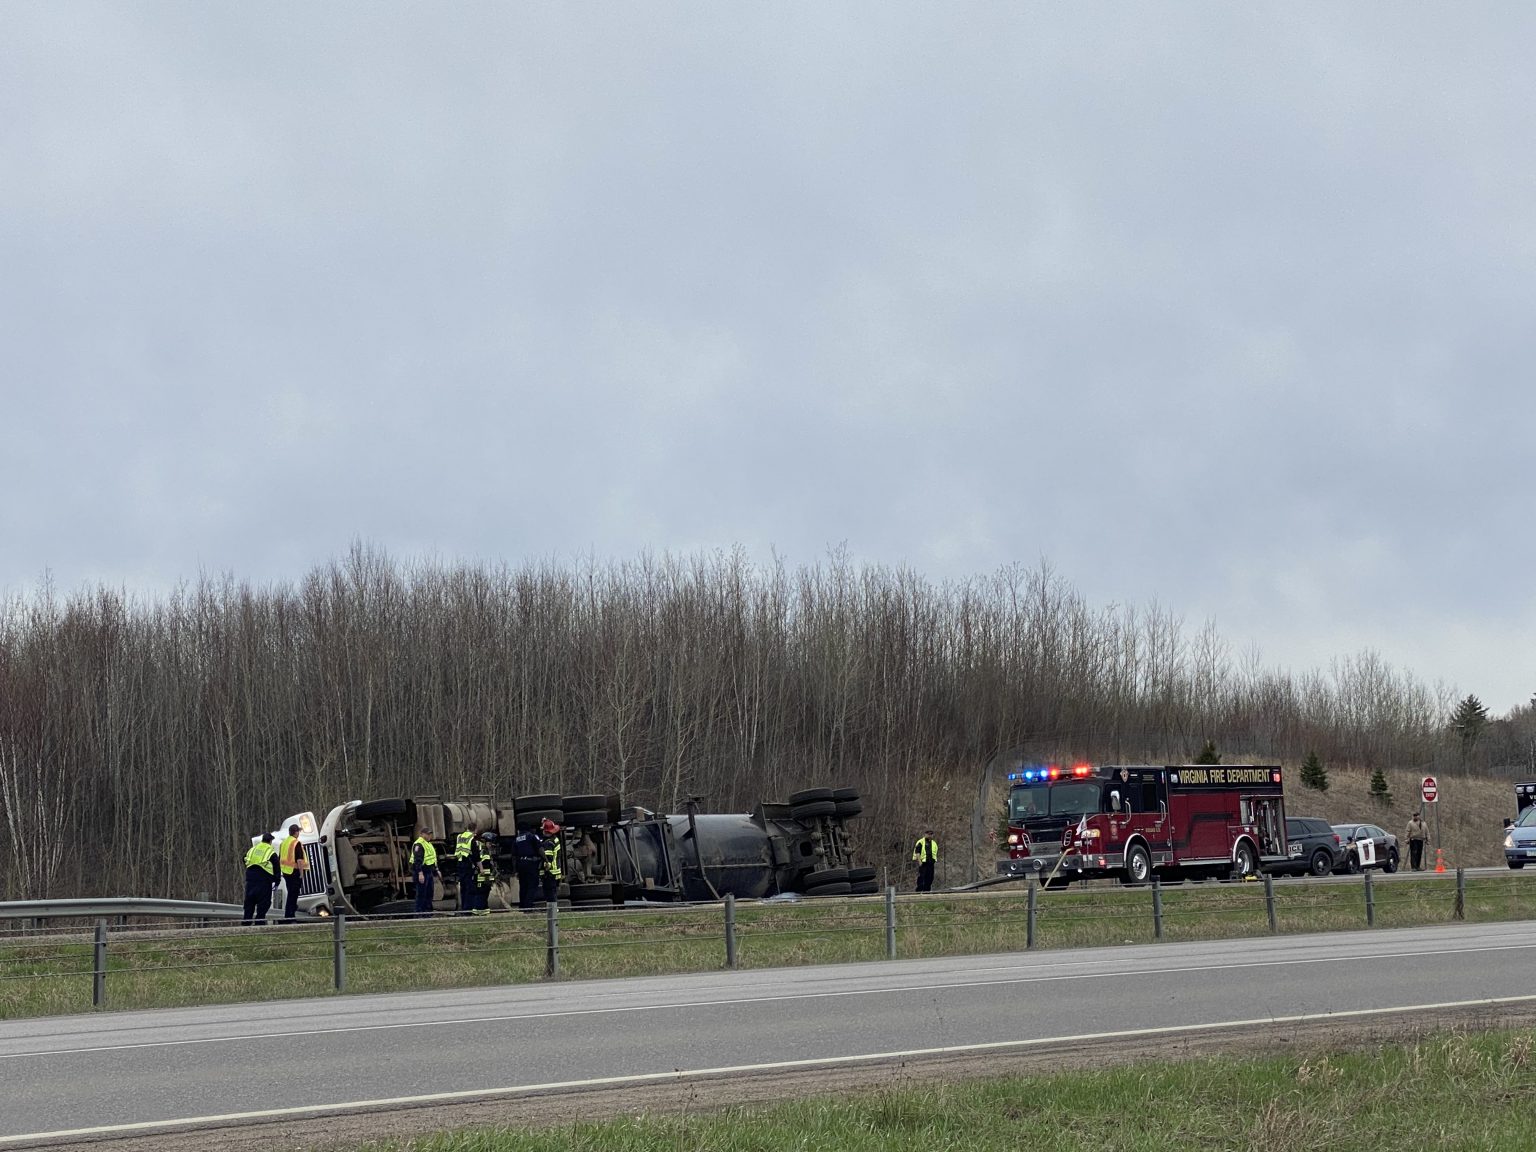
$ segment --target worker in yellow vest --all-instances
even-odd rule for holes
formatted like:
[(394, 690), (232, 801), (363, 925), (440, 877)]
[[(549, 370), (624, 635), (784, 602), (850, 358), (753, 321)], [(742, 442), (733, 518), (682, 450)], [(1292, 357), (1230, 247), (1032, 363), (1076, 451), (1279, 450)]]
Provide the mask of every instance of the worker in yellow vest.
[(475, 906), (476, 862), (476, 838), (473, 829), (466, 828), (458, 833), (455, 844), (454, 858), (456, 863), (458, 886), (459, 914), (470, 914)]
[(918, 863), (916, 892), (930, 892), (933, 884), (936, 863), (938, 856), (938, 845), (930, 828), (916, 842), (912, 855), (912, 860)]
[(277, 852), (272, 843), (273, 837), (270, 832), (264, 834), (261, 840), (251, 846), (244, 857), (245, 873), (245, 890), (243, 912), (244, 925), (264, 924), (272, 902), (273, 891), (278, 879)]
[(557, 904), (559, 886), (564, 877), (564, 856), (561, 826), (546, 817), (542, 822), (543, 844), (540, 874), (544, 899), (547, 904)]
[(414, 911), (418, 914), (432, 914), (437, 872), (437, 852), (430, 838), (430, 829), (421, 827), (412, 846), (411, 867), (414, 883)]
[(289, 824), (286, 835), (278, 849), (281, 878), (285, 886), (285, 902), (282, 923), (293, 923), (296, 918), (298, 899), (302, 886), (303, 874), (308, 868), (308, 861), (299, 838), (300, 827), (297, 823)]
[(488, 915), (490, 894), (496, 878), (496, 869), (493, 857), (495, 834), (489, 830), (482, 833), (476, 843), (475, 874), (475, 902), (472, 911), (474, 915)]

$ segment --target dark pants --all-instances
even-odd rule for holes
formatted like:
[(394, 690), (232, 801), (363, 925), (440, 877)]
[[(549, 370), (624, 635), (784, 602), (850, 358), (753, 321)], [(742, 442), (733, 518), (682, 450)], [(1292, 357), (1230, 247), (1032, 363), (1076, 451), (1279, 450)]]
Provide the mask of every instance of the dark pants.
[(918, 870), (916, 888), (916, 892), (926, 892), (931, 891), (934, 879), (935, 865), (932, 861), (920, 863)]
[(560, 882), (559, 878), (546, 873), (541, 875), (543, 898), (546, 903), (558, 903), (558, 889)]
[(471, 912), (476, 906), (476, 898), (475, 891), (476, 885), (474, 865), (468, 859), (457, 862), (457, 874), (459, 889), (459, 910), (461, 914)]
[(433, 900), (435, 891), (437, 870), (435, 866), (421, 869), (413, 873), (413, 880), (418, 873), (424, 873), (424, 883), (416, 884), (414, 910), (417, 914), (430, 914), (433, 910)]
[(243, 911), (243, 924), (250, 925), (254, 923), (265, 924), (267, 915), (271, 906), (273, 894), (273, 882), (270, 874), (263, 871), (256, 875), (247, 874), (246, 878)]
[(1424, 841), (1420, 839), (1412, 839), (1409, 841), (1411, 865), (1412, 870), (1422, 870), (1422, 861), (1423, 857)]
[(537, 860), (521, 860), (517, 861), (517, 872), (519, 891), (519, 908), (523, 910), (532, 910), (539, 895), (540, 868)]
[(285, 883), (286, 893), (283, 916), (284, 922), (294, 922), (296, 918), (299, 897), (302, 886), (302, 873), (295, 872), (282, 877)]
[(473, 912), (481, 913), (489, 912), (489, 901), (494, 881), (477, 882), (474, 890), (475, 900)]

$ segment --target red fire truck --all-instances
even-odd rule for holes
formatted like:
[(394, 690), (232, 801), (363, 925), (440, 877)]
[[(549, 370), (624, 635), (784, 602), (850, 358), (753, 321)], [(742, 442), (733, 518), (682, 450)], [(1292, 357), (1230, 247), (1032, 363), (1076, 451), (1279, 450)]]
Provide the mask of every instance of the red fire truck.
[(1081, 764), (1068, 768), (1052, 765), (1024, 768), (1010, 774), (1008, 858), (999, 863), (999, 872), (1010, 875), (1036, 874), (1043, 882), (1062, 883), (1072, 878), (1117, 877), (1129, 883), (1145, 883), (1155, 874), (1165, 879), (1251, 875), (1264, 865), (1288, 859), (1280, 767), (1255, 765), (1094, 766)]

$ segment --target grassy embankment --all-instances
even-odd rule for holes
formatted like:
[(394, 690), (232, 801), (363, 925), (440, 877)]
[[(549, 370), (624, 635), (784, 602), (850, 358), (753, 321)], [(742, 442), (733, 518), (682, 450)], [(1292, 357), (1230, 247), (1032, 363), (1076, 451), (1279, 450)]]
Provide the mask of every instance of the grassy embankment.
[(775, 1105), (680, 1115), (646, 1115), (540, 1131), (505, 1128), (462, 1132), (363, 1146), (368, 1152), (635, 1152), (683, 1148), (754, 1152), (809, 1148), (824, 1152), (1011, 1152), (1022, 1147), (1087, 1147), (1129, 1152), (1250, 1149), (1277, 1152), (1338, 1148), (1516, 1149), (1536, 1146), (1529, 1117), (1536, 1092), (1536, 1034), (1523, 1031), (1444, 1036), (1352, 1053), (1140, 1064), (1102, 1070), (894, 1089)]
[[(249, 1001), (329, 994), (332, 990), (331, 927), (323, 924), (247, 929), (236, 927), (161, 929), (111, 934), (106, 1006), (117, 1009)], [(350, 922), (347, 926), (347, 991), (358, 992), (486, 986), (544, 979), (544, 917), (503, 913), (483, 919), (437, 918), (427, 921)], [(562, 978), (619, 977), (722, 969), (725, 961), (722, 909), (716, 907), (562, 914), (560, 966)], [(737, 907), (739, 962), (744, 969), (885, 958), (885, 909), (881, 898)], [(1027, 946), (1026, 895), (1017, 891), (897, 899), (897, 945), (900, 958), (1016, 951)], [(36, 1016), (89, 1010), (92, 952), (88, 935), (53, 932), (0, 940), (0, 1017)], [(1038, 894), (1037, 948), (1059, 948), (1153, 942), (1151, 890), (1104, 888)], [(1165, 941), (1265, 935), (1269, 931), (1261, 883), (1180, 886), (1163, 890)], [(1365, 928), (1363, 885), (1276, 880), (1276, 930), (1285, 933)], [(1449, 922), (1454, 914), (1454, 876), (1376, 883), (1376, 926), (1399, 927)], [(1536, 884), (1522, 874), (1468, 879), (1465, 915), (1469, 921), (1517, 920), (1536, 916)]]

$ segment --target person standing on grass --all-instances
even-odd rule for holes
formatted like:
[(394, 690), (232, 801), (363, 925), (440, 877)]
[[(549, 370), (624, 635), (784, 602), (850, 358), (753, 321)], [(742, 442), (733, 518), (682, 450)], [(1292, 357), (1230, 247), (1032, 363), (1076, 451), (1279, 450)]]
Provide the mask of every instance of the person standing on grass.
[(934, 879), (935, 867), (938, 856), (938, 845), (930, 828), (916, 842), (911, 859), (918, 863), (916, 892), (931, 892)]
[(550, 904), (558, 904), (558, 885), (564, 877), (564, 862), (563, 843), (560, 825), (547, 817), (540, 826), (544, 836), (541, 866), (541, 875), (544, 901)]
[(475, 900), (476, 868), (475, 864), (476, 838), (473, 829), (466, 828), (458, 834), (455, 845), (454, 857), (456, 864), (459, 898), (459, 915), (468, 914), (474, 910)]
[(296, 822), (290, 825), (278, 851), (280, 870), (285, 889), (285, 900), (282, 923), (295, 923), (303, 875), (308, 868), (308, 862), (299, 838), (300, 827)]
[(492, 848), (496, 835), (490, 831), (485, 831), (481, 835), (476, 847), (477, 855), (475, 861), (475, 902), (472, 911), (474, 915), (488, 915), (490, 895), (496, 878), (496, 870), (492, 855)]
[(537, 828), (524, 828), (517, 833), (513, 843), (516, 875), (518, 883), (518, 904), (521, 911), (532, 911), (538, 896), (543, 849), (543, 841)]
[(437, 870), (437, 852), (430, 839), (429, 829), (421, 827), (412, 846), (411, 868), (415, 886), (415, 901), (414, 910), (416, 914), (432, 914)]
[(1410, 819), (1407, 826), (1407, 837), (1410, 849), (1411, 868), (1415, 871), (1423, 870), (1423, 857), (1425, 841), (1427, 837), (1427, 826), (1422, 817), (1422, 812), (1416, 812)]
[(246, 925), (258, 924), (265, 925), (268, 912), (271, 906), (274, 888), (278, 880), (277, 852), (273, 845), (273, 835), (269, 832), (264, 834), (260, 841), (252, 845), (245, 855), (245, 888), (242, 923)]

